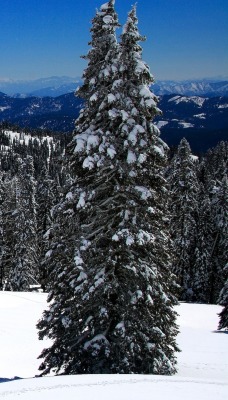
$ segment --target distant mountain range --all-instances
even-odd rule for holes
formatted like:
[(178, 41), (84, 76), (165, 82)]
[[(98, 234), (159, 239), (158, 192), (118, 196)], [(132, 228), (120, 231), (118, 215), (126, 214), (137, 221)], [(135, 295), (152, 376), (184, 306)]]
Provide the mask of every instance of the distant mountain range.
[[(182, 137), (186, 137), (190, 144), (194, 152), (204, 152), (209, 148), (215, 146), (220, 140), (228, 140), (228, 97), (223, 96), (215, 97), (187, 96), (173, 94), (160, 96), (159, 108), (163, 111), (163, 115), (155, 119), (155, 123), (161, 130), (161, 136), (170, 146), (178, 144)], [(74, 128), (74, 122), (77, 117), (82, 106), (82, 101), (74, 96), (74, 92), (55, 97), (37, 97), (15, 98), (0, 92), (0, 121), (8, 121), (21, 127), (25, 127), (47, 129), (57, 132), (71, 132)]]
[(16, 124), (21, 127), (48, 129), (52, 131), (67, 132), (73, 131), (74, 121), (78, 116), (82, 105), (82, 101), (74, 96), (74, 92), (57, 97), (35, 97), (35, 96), (23, 98), (18, 98), (12, 97), (0, 92), (0, 121), (7, 121), (11, 123)]
[(215, 146), (221, 140), (228, 141), (228, 97), (210, 97), (190, 96), (172, 95), (174, 94), (161, 96), (159, 106), (163, 113), (162, 118), (157, 118), (156, 122), (155, 122), (161, 131), (161, 137), (171, 146), (177, 146), (182, 138), (185, 137), (189, 142), (193, 151), (199, 153), (204, 152), (208, 149)]
[(42, 78), (35, 80), (0, 80), (0, 91), (10, 96), (22, 98), (34, 96), (40, 97), (44, 97), (48, 96), (53, 97), (57, 97), (61, 95), (75, 91), (81, 81), (80, 78), (74, 78), (65, 76), (61, 77), (53, 76), (54, 77)]
[(228, 81), (215, 81), (217, 82), (211, 81), (203, 80), (201, 81), (185, 81), (181, 82), (171, 81), (159, 81), (154, 84), (152, 88), (155, 94), (160, 95), (177, 94), (185, 96), (196, 96), (211, 97), (224, 96), (228, 96)]
[[(74, 92), (81, 82), (80, 77), (73, 78), (65, 76), (61, 77), (57, 77), (44, 78), (33, 80), (18, 81), (8, 80), (0, 80), (0, 91), (14, 97), (29, 97), (33, 96), (42, 97), (48, 96), (53, 97), (57, 97), (64, 94)], [(158, 81), (151, 87), (155, 94), (159, 95), (178, 94), (188, 96), (204, 96), (209, 97), (224, 96), (228, 96), (228, 80), (217, 80), (219, 79), (211, 80), (206, 79), (202, 80), (174, 81)]]

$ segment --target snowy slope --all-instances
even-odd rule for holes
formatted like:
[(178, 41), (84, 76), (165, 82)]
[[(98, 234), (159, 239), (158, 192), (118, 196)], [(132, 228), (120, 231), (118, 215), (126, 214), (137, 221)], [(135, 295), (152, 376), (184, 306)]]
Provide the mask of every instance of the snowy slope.
[[(39, 399), (46, 400), (54, 399), (79, 400), (107, 400), (128, 400), (149, 399), (163, 400), (169, 398), (169, 400), (199, 400), (226, 400), (228, 393), (228, 334), (216, 331), (218, 320), (217, 314), (221, 308), (213, 305), (206, 305), (186, 304), (182, 303), (177, 309), (179, 315), (180, 333), (178, 337), (178, 342), (182, 351), (178, 356), (178, 373), (173, 377), (159, 376), (131, 375), (102, 375), (66, 376), (16, 380), (2, 383), (0, 385), (0, 399), (9, 400), (35, 400)], [(45, 306), (46, 295), (42, 293), (24, 293), (0, 292), (0, 378), (11, 378), (15, 376), (26, 378), (32, 377), (38, 374), (38, 366), (41, 362), (36, 359), (43, 347), (47, 346), (48, 342), (38, 341), (35, 325)]]

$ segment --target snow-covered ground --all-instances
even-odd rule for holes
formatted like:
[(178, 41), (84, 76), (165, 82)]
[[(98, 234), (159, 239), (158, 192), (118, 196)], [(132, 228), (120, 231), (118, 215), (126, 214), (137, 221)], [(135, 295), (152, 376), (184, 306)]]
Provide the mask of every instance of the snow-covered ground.
[(46, 305), (46, 295), (42, 293), (26, 293), (0, 292), (0, 382), (4, 378), (12, 378), (16, 376), (27, 379), (16, 380), (0, 383), (0, 398), (6, 400), (35, 400), (39, 399), (46, 400), (102, 400), (166, 400), (224, 400), (228, 398), (228, 334), (216, 331), (218, 323), (218, 313), (222, 308), (213, 305), (181, 304), (177, 309), (179, 316), (180, 332), (178, 336), (178, 344), (182, 351), (178, 356), (178, 373), (171, 377), (163, 376), (133, 375), (89, 375), (31, 378), (39, 373), (38, 368), (41, 361), (36, 359), (43, 347), (48, 346), (48, 341), (38, 341), (35, 325)]

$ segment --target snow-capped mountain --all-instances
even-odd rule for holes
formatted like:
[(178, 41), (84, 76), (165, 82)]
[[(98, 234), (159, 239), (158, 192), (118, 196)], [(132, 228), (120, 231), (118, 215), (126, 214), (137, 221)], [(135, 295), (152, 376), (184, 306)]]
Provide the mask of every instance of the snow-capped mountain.
[(190, 97), (178, 95), (160, 96), (160, 101), (159, 106), (163, 113), (161, 117), (157, 118), (155, 122), (161, 131), (162, 138), (171, 146), (177, 146), (182, 138), (185, 137), (189, 142), (193, 151), (196, 152), (204, 152), (209, 148), (214, 147), (219, 141), (228, 140), (228, 97), (215, 97), (211, 98), (195, 96), (190, 96)]
[[(39, 96), (40, 97), (48, 96), (55, 97), (62, 95), (66, 93), (74, 92), (77, 87), (81, 82), (80, 78), (76, 77), (74, 78), (65, 76), (59, 77), (53, 76), (55, 77), (44, 78), (33, 80), (16, 81), (10, 80), (0, 80), (0, 91), (12, 96), (17, 97)], [(156, 81), (152, 88), (156, 95), (160, 95), (179, 94), (189, 96), (205, 96), (209, 97), (222, 96), (228, 96), (228, 80), (222, 79), (204, 79), (202, 80), (174, 81), (165, 80), (163, 81), (160, 80)]]
[(165, 96), (167, 95), (160, 97), (160, 101), (159, 106), (163, 112), (163, 115), (157, 119), (157, 125), (162, 129), (166, 128), (167, 129), (191, 128), (200, 129), (226, 129), (228, 126), (228, 97), (215, 97), (211, 98), (196, 96), (190, 96), (190, 97), (178, 95), (174, 95)]
[(173, 81), (157, 81), (153, 86), (153, 91), (158, 95), (163, 95), (176, 94), (188, 96), (204, 96), (209, 97), (224, 96), (228, 96), (228, 81), (213, 81), (203, 80), (201, 81), (179, 81), (181, 82)]

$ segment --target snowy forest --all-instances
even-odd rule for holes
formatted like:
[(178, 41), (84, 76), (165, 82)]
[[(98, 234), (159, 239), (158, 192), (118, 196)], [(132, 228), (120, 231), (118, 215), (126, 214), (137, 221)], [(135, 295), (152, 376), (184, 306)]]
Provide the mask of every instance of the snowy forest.
[(66, 135), (48, 136), (40, 132), (21, 131), (2, 123), (0, 129), (0, 289), (6, 291), (21, 291), (42, 290), (48, 293), (49, 306), (37, 324), (40, 339), (47, 337), (53, 340), (52, 346), (42, 351), (40, 369), (44, 375), (53, 370), (57, 373), (73, 374), (92, 373), (119, 373), (172, 374), (176, 372), (176, 353), (178, 349), (175, 339), (178, 331), (174, 306), (180, 301), (223, 305), (218, 329), (228, 329), (227, 183), (228, 142), (221, 142), (202, 156), (193, 155), (189, 144), (184, 137), (177, 148), (171, 151), (159, 136), (159, 130), (153, 123), (153, 118), (160, 113), (158, 99), (149, 88), (153, 80), (148, 66), (142, 59), (142, 49), (138, 42), (145, 40), (138, 31), (135, 5), (130, 12), (118, 42), (115, 30), (120, 27), (114, 7), (114, 0), (110, 0), (98, 10), (92, 22), (90, 50), (85, 58), (89, 63), (83, 74), (83, 84), (75, 94), (86, 102), (76, 122), (72, 137)]

